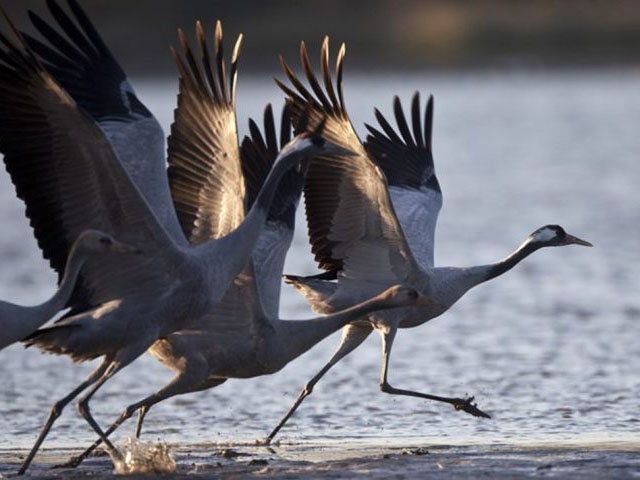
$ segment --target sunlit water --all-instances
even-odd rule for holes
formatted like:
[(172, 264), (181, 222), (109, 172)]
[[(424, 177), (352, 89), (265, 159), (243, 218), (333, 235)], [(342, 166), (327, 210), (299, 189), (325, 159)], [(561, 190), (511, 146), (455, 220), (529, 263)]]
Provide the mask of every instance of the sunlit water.
[[(494, 416), (492, 420), (478, 420), (445, 405), (379, 393), (380, 345), (375, 335), (326, 375), (281, 434), (282, 440), (381, 439), (465, 439), (470, 442), (584, 438), (613, 439), (634, 436), (640, 428), (640, 192), (640, 72), (577, 72), (569, 73), (346, 75), (347, 106), (359, 133), (364, 134), (363, 122), (373, 122), (374, 105), (389, 113), (393, 93), (408, 101), (413, 90), (436, 95), (434, 146), (437, 170), (445, 197), (436, 239), (436, 262), (440, 265), (470, 265), (494, 261), (514, 250), (531, 230), (548, 223), (561, 223), (569, 231), (596, 244), (594, 249), (576, 247), (541, 250), (504, 277), (470, 291), (449, 313), (419, 328), (401, 331), (394, 346), (389, 381), (396, 387), (444, 395), (474, 394), (480, 407)], [(174, 398), (150, 410), (142, 439), (172, 442), (245, 441), (264, 436), (291, 404), (304, 384), (327, 360), (340, 339), (337, 333), (277, 374), (249, 380), (232, 380), (213, 390)], [(73, 365), (69, 360), (14, 346), (0, 353), (0, 447), (29, 446), (35, 439), (53, 401), (62, 397), (83, 379), (93, 365)], [(25, 304), (42, 301), (54, 290), (55, 278), (40, 253), (5, 173), (1, 178), (0, 297)], [(144, 397), (168, 382), (172, 374), (147, 355), (122, 371), (95, 396), (91, 409), (102, 426), (114, 421), (125, 406)], [(266, 100), (280, 105), (280, 94), (269, 78), (243, 78), (238, 89), (240, 130), (244, 133), (248, 115), (259, 116)], [(176, 96), (174, 82), (137, 82), (137, 91), (168, 131)], [(45, 445), (86, 445), (95, 435), (71, 405), (53, 428)], [(286, 272), (305, 274), (315, 272), (300, 211), (296, 240), (288, 259)], [(288, 287), (283, 288), (281, 315), (286, 318), (311, 316), (304, 300)], [(121, 440), (132, 433), (132, 420), (115, 435)]]

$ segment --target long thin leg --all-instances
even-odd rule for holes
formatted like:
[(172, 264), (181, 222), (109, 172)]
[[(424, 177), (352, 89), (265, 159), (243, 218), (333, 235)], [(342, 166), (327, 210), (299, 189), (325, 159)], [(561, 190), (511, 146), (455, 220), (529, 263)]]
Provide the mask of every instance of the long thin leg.
[(192, 379), (191, 386), (185, 388), (185, 390), (180, 392), (175, 392), (172, 394), (165, 393), (163, 398), (161, 398), (156, 401), (147, 403), (140, 406), (138, 418), (135, 431), (135, 437), (139, 439), (141, 432), (143, 422), (146, 415), (152, 406), (159, 402), (179, 394), (184, 394), (209, 389), (218, 386), (227, 381), (227, 378), (211, 378), (195, 385)]
[(297, 409), (305, 398), (311, 394), (316, 383), (337, 363), (362, 343), (372, 331), (372, 327), (365, 326), (348, 325), (343, 329), (341, 343), (337, 350), (329, 361), (303, 388), (297, 399), (277, 425), (265, 439), (262, 439), (260, 443), (268, 445), (273, 439), (284, 425)]
[(68, 395), (53, 405), (50, 415), (33, 447), (18, 472), (18, 476), (25, 473), (56, 419), (60, 416), (65, 406), (83, 391), (98, 380), (106, 370), (110, 362), (108, 359), (104, 359), (100, 365), (75, 389)]
[(136, 343), (128, 345), (126, 348), (120, 349), (101, 377), (85, 396), (78, 402), (78, 412), (83, 416), (106, 445), (113, 457), (120, 459), (121, 455), (112, 443), (107, 438), (104, 433), (90, 413), (89, 402), (92, 397), (103, 384), (117, 373), (144, 353), (153, 342), (146, 337), (143, 337)]
[(101, 377), (90, 390), (78, 403), (77, 407), (79, 412), (96, 432), (114, 457), (121, 460), (121, 455), (112, 443), (106, 438), (105, 434), (99, 426), (91, 414), (89, 406), (89, 402), (92, 397), (102, 385), (120, 370), (124, 366), (113, 362)]
[[(70, 467), (74, 468), (81, 464), (95, 449), (123, 423), (133, 415), (139, 408), (141, 412), (146, 412), (154, 405), (173, 396), (197, 391), (219, 385), (227, 380), (223, 378), (210, 380), (206, 379), (206, 370), (193, 368), (177, 374), (169, 384), (146, 398), (127, 407), (117, 420), (89, 447), (82, 454), (71, 458), (67, 463), (58, 466), (66, 468)], [(137, 430), (141, 428), (140, 418)], [(110, 442), (105, 444), (109, 448)]]
[(141, 406), (138, 412), (138, 418), (136, 424), (135, 432), (134, 434), (136, 439), (140, 438), (142, 426), (145, 418), (150, 408), (150, 407), (145, 406)]
[(391, 386), (387, 380), (388, 368), (391, 349), (397, 330), (395, 327), (386, 332), (381, 332), (383, 353), (383, 362), (379, 385), (381, 391), (390, 394), (410, 396), (452, 404), (455, 409), (464, 411), (476, 417), (491, 418), (490, 416), (479, 409), (472, 403), (475, 397), (463, 398), (465, 399), (444, 397), (412, 391), (397, 389)]

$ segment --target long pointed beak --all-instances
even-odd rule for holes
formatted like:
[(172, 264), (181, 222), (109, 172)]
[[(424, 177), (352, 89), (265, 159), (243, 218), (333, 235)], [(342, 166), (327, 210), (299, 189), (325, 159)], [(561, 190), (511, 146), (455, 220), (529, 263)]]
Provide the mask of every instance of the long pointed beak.
[(114, 240), (110, 248), (113, 251), (117, 253), (128, 254), (140, 254), (143, 252), (139, 248)]
[(446, 307), (445, 307), (441, 304), (433, 300), (429, 297), (422, 294), (418, 294), (418, 297), (416, 301), (416, 306), (426, 307), (446, 310)]
[(589, 242), (568, 234), (567, 233), (565, 239), (565, 243), (566, 245), (575, 244), (580, 245), (588, 247), (594, 247), (592, 246), (594, 245)]
[(327, 152), (331, 154), (345, 156), (356, 156), (359, 154), (351, 150), (342, 146), (336, 144), (325, 139), (325, 143), (324, 147)]

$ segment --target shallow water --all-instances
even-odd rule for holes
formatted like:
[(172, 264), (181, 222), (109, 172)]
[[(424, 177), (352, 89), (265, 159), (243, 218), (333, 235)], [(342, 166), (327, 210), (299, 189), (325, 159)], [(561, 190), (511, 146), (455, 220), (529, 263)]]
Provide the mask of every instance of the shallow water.
[[(373, 105), (389, 114), (392, 95), (398, 93), (406, 103), (415, 89), (436, 95), (434, 146), (437, 171), (445, 197), (436, 239), (437, 265), (470, 265), (497, 260), (512, 251), (533, 229), (548, 223), (561, 223), (569, 232), (595, 243), (595, 248), (572, 247), (539, 251), (509, 274), (470, 292), (449, 313), (418, 329), (400, 331), (393, 348), (390, 381), (394, 386), (442, 395), (475, 395), (479, 406), (493, 416), (493, 420), (479, 420), (446, 406), (379, 393), (380, 344), (375, 335), (327, 375), (281, 433), (282, 440), (403, 440), (484, 442), (550, 440), (561, 441), (584, 436), (609, 441), (636, 436), (640, 428), (640, 298), (639, 294), (640, 182), (640, 71), (582, 71), (558, 73), (477, 73), (346, 76), (345, 97), (357, 130), (364, 135), (363, 122), (373, 122)], [(277, 374), (250, 380), (231, 380), (214, 390), (178, 397), (153, 408), (147, 417), (142, 439), (172, 442), (215, 442), (252, 440), (267, 434), (299, 393), (300, 388), (327, 360), (340, 339), (337, 333)], [(68, 393), (92, 368), (15, 346), (0, 352), (0, 447), (29, 447), (35, 439), (53, 401)], [(46, 298), (54, 289), (55, 279), (39, 252), (5, 173), (0, 178), (0, 223), (5, 227), (0, 238), (0, 298), (31, 304)], [(120, 373), (97, 394), (91, 408), (102, 426), (112, 422), (125, 406), (160, 388), (172, 374), (146, 355)], [(243, 78), (238, 88), (240, 129), (244, 133), (247, 115), (260, 116), (264, 101), (280, 104), (278, 91), (267, 78)], [(61, 446), (87, 444), (95, 435), (72, 407), (67, 409), (44, 444)], [(175, 101), (173, 82), (136, 82), (138, 93), (168, 130)], [(306, 238), (303, 219), (300, 215), (296, 240), (288, 259), (286, 272), (306, 274), (315, 271)], [(311, 316), (303, 298), (284, 286), (281, 313), (284, 318)], [(132, 420), (117, 432), (116, 439), (132, 434)]]

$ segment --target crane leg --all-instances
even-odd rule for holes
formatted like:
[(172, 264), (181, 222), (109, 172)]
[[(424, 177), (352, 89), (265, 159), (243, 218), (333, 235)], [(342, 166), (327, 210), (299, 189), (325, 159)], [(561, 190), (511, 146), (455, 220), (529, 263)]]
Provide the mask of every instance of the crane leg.
[(94, 383), (99, 380), (111, 362), (109, 359), (104, 359), (100, 365), (75, 389), (68, 395), (53, 405), (50, 415), (33, 447), (18, 472), (18, 476), (25, 473), (56, 419), (60, 416), (65, 406), (84, 390)]
[(144, 405), (143, 404), (138, 411), (138, 418), (136, 423), (135, 434), (134, 434), (136, 439), (140, 438), (142, 426), (145, 418), (150, 408), (150, 406)]
[(157, 398), (152, 402), (148, 402), (140, 406), (138, 418), (135, 431), (135, 437), (138, 438), (140, 437), (143, 421), (151, 407), (159, 402), (176, 395), (190, 393), (205, 390), (216, 387), (225, 382), (228, 378), (209, 378), (200, 382), (196, 385), (194, 381), (191, 381), (189, 386), (183, 387), (184, 391), (175, 392), (170, 395), (166, 392), (164, 393), (165, 397)]
[(89, 402), (95, 393), (111, 378), (118, 372), (136, 359), (148, 349), (151, 343), (146, 338), (137, 343), (130, 345), (123, 349), (119, 350), (106, 370), (85, 396), (78, 402), (78, 411), (87, 421), (105, 444), (109, 451), (112, 457), (122, 461), (122, 455), (108, 439), (91, 414), (89, 406)]
[[(197, 391), (212, 387), (220, 384), (227, 380), (223, 378), (210, 380), (207, 377), (207, 371), (206, 364), (201, 364), (196, 367), (195, 363), (191, 358), (191, 362), (187, 363), (188, 367), (176, 375), (169, 384), (146, 398), (127, 407), (116, 421), (90, 446), (81, 454), (72, 458), (64, 464), (58, 465), (55, 468), (74, 468), (78, 466), (108, 437), (123, 423), (133, 415), (138, 410), (146, 413), (154, 405), (173, 396)], [(144, 415), (141, 412), (141, 416), (138, 421), (137, 430), (139, 432)]]
[(103, 384), (111, 378), (126, 365), (121, 364), (117, 362), (112, 362), (105, 372), (89, 391), (78, 403), (77, 407), (78, 411), (94, 430), (102, 439), (113, 457), (122, 460), (121, 455), (115, 447), (106, 437), (104, 433), (91, 414), (89, 403), (90, 400)]
[(303, 388), (297, 399), (277, 425), (266, 438), (260, 441), (261, 444), (268, 445), (273, 439), (284, 425), (297, 409), (305, 398), (311, 394), (316, 383), (337, 363), (361, 344), (368, 336), (373, 331), (372, 327), (367, 326), (347, 325), (343, 330), (341, 342), (337, 350), (329, 361)]
[(489, 415), (482, 411), (473, 403), (474, 397), (458, 398), (443, 397), (414, 391), (398, 389), (393, 387), (389, 384), (387, 379), (389, 362), (391, 349), (397, 330), (395, 327), (386, 332), (381, 332), (382, 339), (383, 359), (382, 368), (379, 385), (382, 392), (397, 395), (411, 396), (450, 404), (457, 410), (461, 410), (476, 417), (491, 418)]

